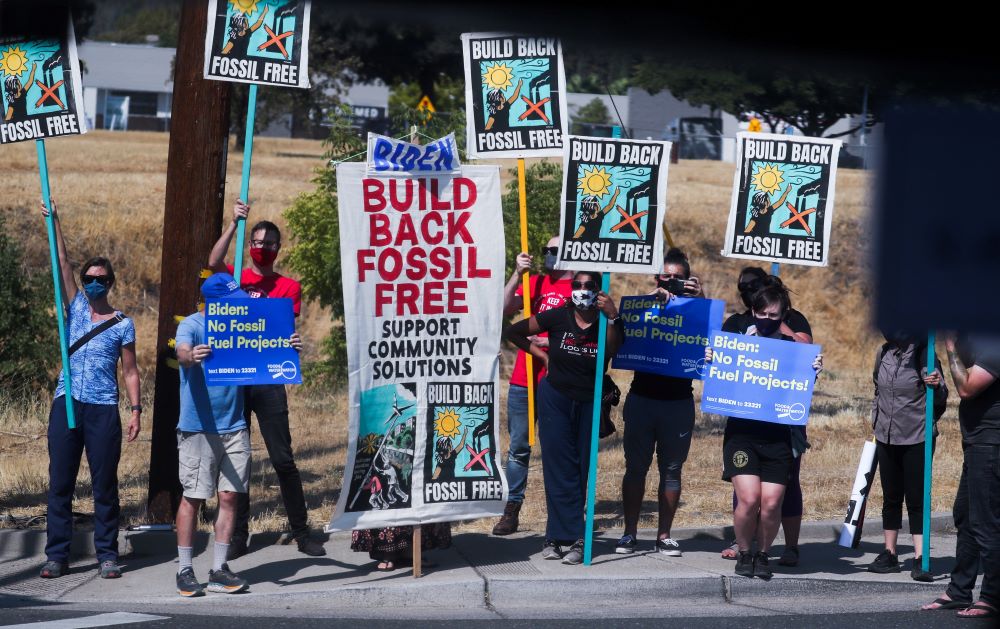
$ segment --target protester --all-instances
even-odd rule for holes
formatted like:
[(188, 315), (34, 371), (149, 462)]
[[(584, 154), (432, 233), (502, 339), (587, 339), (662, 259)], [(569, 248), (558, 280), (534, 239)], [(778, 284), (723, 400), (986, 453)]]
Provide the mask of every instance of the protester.
[[(119, 413), (117, 366), (120, 358), (126, 391), (131, 404), (131, 416), (127, 426), (127, 442), (134, 442), (141, 429), (140, 379), (136, 360), (134, 323), (110, 305), (108, 295), (116, 280), (111, 261), (102, 257), (91, 258), (82, 265), (80, 275), (82, 291), (78, 287), (67, 253), (56, 205), (53, 200), (51, 213), (55, 231), (64, 305), (67, 309), (70, 362), (69, 369), (75, 428), (68, 428), (64, 380), (64, 374), (61, 370), (50, 411), (47, 437), (49, 460), (49, 483), (46, 526), (46, 562), (39, 573), (42, 578), (56, 578), (67, 574), (73, 528), (72, 502), (82, 454), (86, 450), (94, 501), (94, 544), (102, 578), (118, 578), (122, 574), (118, 563), (119, 493), (117, 472), (121, 451), (122, 432)], [(42, 215), (48, 217), (50, 211), (42, 204)]]
[[(782, 504), (781, 525), (784, 535), (784, 550), (778, 561), (779, 566), (797, 566), (799, 561), (799, 550), (798, 543), (803, 512), (803, 501), (800, 478), (802, 457), (796, 457)], [(765, 285), (774, 284), (784, 286), (779, 277), (768, 275), (761, 267), (746, 267), (741, 270), (737, 284), (740, 300), (745, 305), (745, 311), (732, 316), (728, 322), (735, 329), (748, 326), (753, 323), (750, 302), (753, 294)], [(812, 331), (808, 320), (796, 309), (789, 307), (788, 312), (780, 327), (782, 334), (792, 337), (797, 342), (812, 343)], [(733, 559), (737, 557), (737, 546), (735, 542), (721, 552), (724, 558)], [(732, 508), (736, 509), (738, 500), (734, 490)], [(802, 439), (806, 438), (805, 427), (802, 427)]]
[[(413, 530), (411, 526), (393, 526), (379, 529), (365, 529), (352, 531), (351, 551), (360, 552), (368, 552), (371, 559), (377, 562), (376, 567), (378, 571), (388, 572), (405, 567), (412, 567), (413, 545), (412, 547)], [(421, 525), (421, 549), (425, 551), (436, 549), (445, 549), (451, 547), (451, 523), (446, 522)], [(429, 567), (430, 563), (424, 562), (423, 567)]]
[[(623, 440), (626, 468), (622, 483), (622, 497), (624, 516), (624, 533), (617, 544), (616, 553), (625, 554), (633, 553), (637, 545), (637, 527), (645, 489), (646, 476), (651, 464), (655, 448), (659, 473), (658, 497), (659, 517), (655, 550), (669, 556), (681, 556), (680, 544), (671, 538), (671, 529), (681, 493), (681, 471), (690, 449), (695, 417), (691, 379), (671, 377), (636, 371), (624, 408), (624, 431)], [(661, 274), (656, 277), (656, 289), (650, 294), (665, 302), (678, 297), (704, 297), (699, 279), (692, 276), (687, 256), (678, 248), (671, 248), (666, 254)], [(683, 290), (674, 295), (669, 289), (678, 290), (670, 281), (681, 283)]]
[[(245, 419), (249, 430), (251, 413), (256, 414), (259, 428), (276, 475), (292, 535), (300, 552), (310, 556), (324, 556), (326, 552), (322, 545), (310, 537), (307, 509), (301, 477), (294, 459), (289, 423), (287, 396), (284, 384), (271, 385), (255, 385), (243, 387)], [(248, 267), (243, 269), (240, 278), (241, 287), (251, 297), (292, 298), (295, 317), (299, 316), (301, 304), (301, 287), (297, 281), (274, 271), (274, 263), (281, 248), (281, 236), (278, 227), (270, 221), (260, 221), (250, 229), (250, 262)], [(239, 199), (235, 205), (232, 220), (226, 227), (210, 253), (208, 265), (215, 272), (234, 271), (223, 262), (239, 221), (248, 217), (251, 208)], [(250, 500), (248, 491), (238, 495), (237, 517), (228, 559), (232, 560), (245, 554), (249, 537)]]
[[(997, 498), (1000, 494), (1000, 384), (1000, 337), (980, 335), (962, 335), (959, 339), (945, 338), (950, 370), (956, 390), (961, 399), (959, 414), (963, 445), (963, 467), (953, 511), (957, 534), (956, 561), (946, 593), (931, 603), (923, 606), (922, 610), (959, 609), (958, 616), (966, 618), (1000, 618), (1000, 513), (997, 509)], [(984, 572), (979, 601), (972, 603), (973, 590), (980, 570)]]
[[(803, 432), (796, 427), (762, 421), (728, 417), (723, 444), (723, 479), (733, 483), (737, 501), (734, 511), (734, 527), (737, 549), (736, 575), (768, 579), (773, 575), (768, 555), (780, 523), (782, 502), (795, 462), (807, 446)], [(787, 289), (778, 282), (770, 280), (749, 299), (751, 320), (731, 316), (723, 325), (723, 332), (742, 334), (794, 341), (787, 331), (786, 321), (791, 304)], [(822, 355), (812, 365), (817, 374), (822, 370)], [(712, 349), (706, 347), (706, 362), (712, 362)], [(751, 544), (756, 539), (757, 553), (751, 554)]]
[[(539, 383), (537, 405), (547, 509), (546, 539), (542, 554), (545, 559), (560, 559), (567, 564), (580, 564), (583, 559), (584, 507), (589, 467), (598, 338), (599, 310), (608, 317), (606, 359), (600, 370), (605, 371), (608, 359), (615, 354), (623, 338), (623, 326), (612, 298), (600, 290), (601, 274), (592, 272), (575, 272), (572, 281), (571, 302), (564, 307), (549, 310), (513, 324), (505, 333), (505, 338), (522, 350), (528, 352), (547, 369), (546, 377)], [(547, 331), (549, 338), (548, 353), (530, 341), (530, 337)]]
[(873, 375), (875, 394), (872, 405), (872, 422), (875, 435), (877, 463), (883, 495), (882, 521), (886, 547), (867, 568), (874, 573), (895, 573), (900, 571), (897, 548), (898, 532), (902, 525), (902, 506), (905, 499), (915, 554), (911, 569), (911, 578), (918, 581), (932, 582), (933, 576), (921, 568), (923, 521), (924, 466), (926, 406), (926, 386), (934, 387), (934, 420), (943, 414), (947, 401), (948, 391), (941, 374), (941, 361), (936, 361), (933, 373), (927, 374), (926, 364), (927, 348), (926, 337), (917, 337), (901, 331), (884, 332), (886, 341), (877, 352)]
[[(509, 487), (509, 494), (503, 515), (493, 528), (493, 534), (500, 536), (517, 532), (519, 524), (519, 515), (525, 496), (531, 451), (528, 432), (528, 397), (526, 361), (526, 352), (518, 351), (510, 381), (507, 400), (508, 429), (510, 441), (505, 472)], [(559, 236), (552, 236), (543, 250), (545, 273), (533, 275), (529, 278), (529, 296), (532, 315), (561, 307), (570, 299), (572, 272), (554, 270), (560, 241)], [(515, 270), (504, 289), (504, 318), (510, 317), (521, 310), (523, 305), (522, 275), (532, 267), (533, 257), (524, 252), (517, 255)], [(548, 348), (548, 335), (543, 333), (530, 337), (531, 343), (545, 352)], [(533, 373), (536, 383), (544, 376), (545, 370), (543, 362), (533, 361)]]

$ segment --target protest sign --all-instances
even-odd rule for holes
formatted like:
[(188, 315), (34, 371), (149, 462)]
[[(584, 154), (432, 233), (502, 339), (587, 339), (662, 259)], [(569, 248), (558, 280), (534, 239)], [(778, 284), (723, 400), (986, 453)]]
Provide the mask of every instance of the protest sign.
[(222, 2), (209, 0), (208, 21), (206, 32), (204, 78), (257, 84), (309, 88), (308, 59), (308, 46), (311, 0), (247, 0)]
[(715, 332), (710, 339), (714, 358), (708, 365), (703, 377), (704, 387), (701, 407), (702, 411), (735, 417), (791, 425), (807, 425), (815, 377), (812, 364), (821, 350), (820, 346), (761, 337)]
[(671, 143), (568, 136), (564, 155), (563, 208), (560, 227), (561, 241), (556, 269), (587, 270), (605, 272), (656, 273), (661, 269), (663, 257), (663, 221), (666, 207), (667, 175)]
[(565, 81), (560, 41), (555, 38), (489, 33), (466, 33), (461, 35), (466, 83), (467, 153), (470, 158), (539, 157), (561, 155), (568, 122)]
[(624, 341), (612, 362), (612, 368), (646, 372), (681, 378), (702, 379), (705, 366), (705, 348), (708, 344), (711, 333), (721, 327), (725, 304), (720, 300), (679, 297), (665, 303), (647, 295), (622, 297), (619, 313), (624, 323)]
[(67, 135), (86, 133), (79, 64), (73, 26), (65, 4), (47, 3), (18, 4), (6, 2), (0, 5), (0, 78), (3, 82), (0, 119), (0, 144)]
[(367, 164), (347, 163), (337, 166), (341, 251), (349, 375), (349, 436), (343, 490), (328, 529), (332, 530), (430, 523), (497, 515), (502, 511), (507, 487), (499, 461), (497, 403), (504, 264), (504, 244), (498, 167), (463, 167), (460, 176), (366, 176)]
[(205, 309), (206, 329), (206, 342), (213, 351), (206, 361), (206, 383), (210, 386), (224, 386), (262, 384), (302, 384), (298, 351), (292, 347), (290, 340), (295, 331), (292, 299), (283, 298), (251, 299), (242, 298), (207, 301)]
[(368, 133), (367, 172), (369, 176), (381, 174), (394, 174), (418, 176), (439, 175), (459, 175), (461, 171), (457, 144), (453, 133), (425, 145), (416, 144), (373, 133)]
[(726, 237), (722, 254), (729, 257), (754, 259), (825, 267), (828, 260), (830, 233), (833, 215), (836, 170), (841, 141), (831, 139), (742, 132), (737, 134), (737, 165)]

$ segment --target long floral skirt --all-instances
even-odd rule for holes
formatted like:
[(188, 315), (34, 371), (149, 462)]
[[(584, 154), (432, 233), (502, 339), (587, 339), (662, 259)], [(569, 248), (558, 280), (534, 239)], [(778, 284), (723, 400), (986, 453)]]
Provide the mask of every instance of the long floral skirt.
[[(412, 544), (413, 530), (411, 526), (376, 529), (353, 530), (352, 535), (351, 549), (356, 552), (368, 552), (372, 560), (399, 562), (412, 558)], [(421, 550), (444, 549), (451, 546), (451, 523), (424, 524), (421, 528)]]

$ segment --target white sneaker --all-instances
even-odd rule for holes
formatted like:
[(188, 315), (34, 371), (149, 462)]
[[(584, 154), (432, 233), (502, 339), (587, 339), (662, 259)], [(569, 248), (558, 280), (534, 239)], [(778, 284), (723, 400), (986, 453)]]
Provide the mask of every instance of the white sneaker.
[(658, 539), (655, 547), (658, 552), (667, 556), (676, 557), (682, 556), (679, 544), (674, 540), (670, 538)]

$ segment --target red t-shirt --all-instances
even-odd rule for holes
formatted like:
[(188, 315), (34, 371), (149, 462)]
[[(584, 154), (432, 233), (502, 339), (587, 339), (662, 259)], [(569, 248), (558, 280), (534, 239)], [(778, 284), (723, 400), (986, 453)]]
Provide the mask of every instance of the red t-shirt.
[[(281, 298), (291, 298), (293, 302), (293, 311), (296, 317), (300, 314), (301, 298), (301, 287), (298, 281), (276, 273), (269, 276), (261, 276), (248, 267), (242, 270), (240, 281), (241, 288), (254, 298), (266, 297)], [(232, 265), (227, 265), (230, 273), (235, 269)]]
[[(548, 274), (531, 276), (529, 283), (529, 296), (531, 300), (531, 314), (534, 315), (563, 306), (570, 299), (572, 290), (572, 278), (561, 279), (553, 282)], [(525, 354), (523, 351), (518, 351), (510, 380), (511, 384), (527, 387), (527, 378)], [(544, 376), (544, 368), (537, 361), (533, 361), (533, 368), (536, 381)], [(520, 298), (523, 294), (523, 285), (517, 289), (516, 295)], [(548, 336), (543, 333), (538, 336)]]

